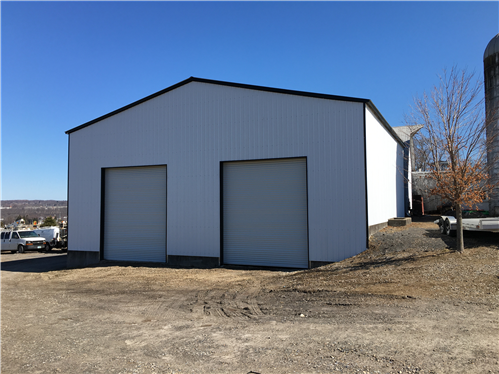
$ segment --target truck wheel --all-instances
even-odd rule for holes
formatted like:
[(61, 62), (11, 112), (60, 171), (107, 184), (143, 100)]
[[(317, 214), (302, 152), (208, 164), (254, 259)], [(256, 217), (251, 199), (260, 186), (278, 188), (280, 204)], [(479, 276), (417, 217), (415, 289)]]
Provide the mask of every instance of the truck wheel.
[(20, 244), (19, 246), (18, 244), (17, 252), (20, 253), (24, 253), (25, 251), (24, 246)]
[(45, 250), (46, 252), (50, 252), (51, 250), (51, 246), (48, 244), (45, 245)]

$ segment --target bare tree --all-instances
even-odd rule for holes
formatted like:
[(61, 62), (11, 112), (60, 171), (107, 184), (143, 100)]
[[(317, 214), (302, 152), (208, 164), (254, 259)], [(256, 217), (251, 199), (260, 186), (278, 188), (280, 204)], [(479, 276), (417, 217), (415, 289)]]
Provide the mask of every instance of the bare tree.
[(414, 135), (413, 140), (413, 154), (412, 156), (414, 160), (414, 167), (413, 171), (427, 171), (427, 166), (429, 165), (431, 157), (430, 146), (429, 140), (424, 132), (419, 131)]
[(454, 68), (450, 72), (444, 71), (439, 78), (439, 84), (434, 86), (430, 94), (424, 93), (422, 97), (414, 98), (414, 106), (410, 114), (406, 119), (407, 124), (419, 124), (424, 126), (420, 136), (423, 154), (421, 164), (428, 173), (428, 178), (434, 179), (435, 187), (430, 190), (430, 194), (439, 196), (452, 203), (456, 213), (457, 225), (456, 238), (456, 250), (460, 252), (464, 250), (462, 223), (462, 205), (475, 206), (487, 198), (487, 193), (493, 188), (488, 177), (488, 170), (492, 162), (487, 163), (487, 143), (493, 140), (486, 138), (486, 129), (492, 121), (485, 118), (483, 91), (482, 83), (465, 70), (461, 71)]

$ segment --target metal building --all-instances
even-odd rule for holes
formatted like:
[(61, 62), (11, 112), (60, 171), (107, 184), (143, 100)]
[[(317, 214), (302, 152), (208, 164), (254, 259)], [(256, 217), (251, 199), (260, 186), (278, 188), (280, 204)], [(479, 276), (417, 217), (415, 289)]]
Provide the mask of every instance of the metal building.
[(69, 228), (68, 263), (70, 267), (87, 265), (104, 259), (117, 260), (164, 262), (173, 265), (213, 266), (229, 264), (307, 268), (341, 260), (366, 250), (369, 231), (384, 226), (389, 218), (404, 216), (404, 145), (370, 100), (191, 78), (66, 132), (69, 137), (68, 212)]

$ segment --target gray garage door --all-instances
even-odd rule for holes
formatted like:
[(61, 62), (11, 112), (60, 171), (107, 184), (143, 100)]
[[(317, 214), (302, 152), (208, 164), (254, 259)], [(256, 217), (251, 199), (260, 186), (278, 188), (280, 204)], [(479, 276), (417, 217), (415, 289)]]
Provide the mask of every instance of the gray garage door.
[(230, 264), (303, 268), (308, 268), (308, 246), (306, 158), (292, 159), (232, 162), (223, 163), (223, 263)]
[(166, 166), (114, 168), (105, 170), (104, 223), (104, 258), (110, 260), (161, 262), (166, 262)]

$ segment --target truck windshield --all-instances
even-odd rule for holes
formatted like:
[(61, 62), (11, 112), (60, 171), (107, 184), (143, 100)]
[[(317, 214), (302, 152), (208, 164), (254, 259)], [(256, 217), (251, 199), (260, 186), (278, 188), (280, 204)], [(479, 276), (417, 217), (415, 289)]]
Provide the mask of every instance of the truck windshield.
[(20, 231), (19, 234), (21, 238), (38, 237), (40, 237), (33, 231)]

